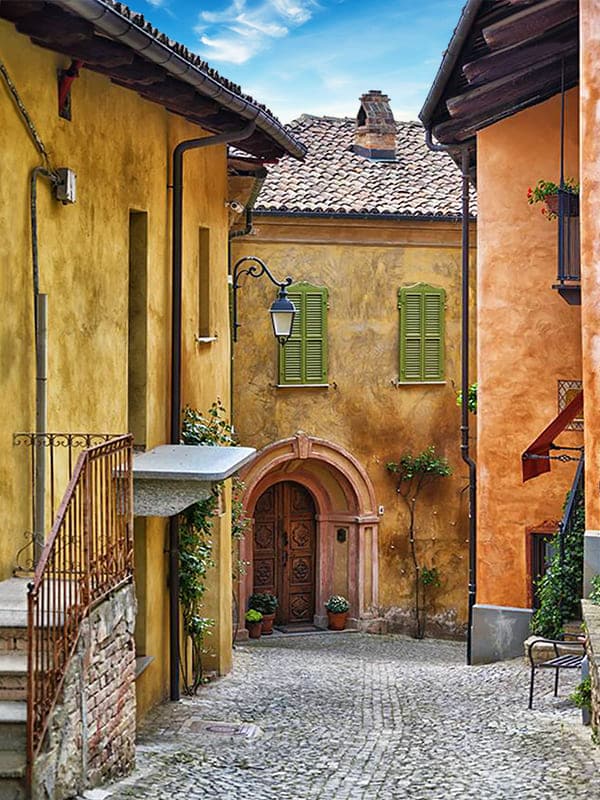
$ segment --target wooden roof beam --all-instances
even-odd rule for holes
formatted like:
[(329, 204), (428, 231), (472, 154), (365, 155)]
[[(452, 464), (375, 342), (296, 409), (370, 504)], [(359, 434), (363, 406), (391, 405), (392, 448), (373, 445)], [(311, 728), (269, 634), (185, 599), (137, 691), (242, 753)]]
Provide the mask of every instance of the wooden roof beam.
[(491, 50), (507, 47), (540, 37), (555, 27), (578, 17), (578, 0), (543, 0), (543, 2), (528, 7), (484, 28), (482, 32), (485, 41)]
[(527, 45), (519, 44), (493, 51), (489, 54), (463, 65), (462, 70), (468, 82), (474, 87), (488, 81), (494, 80), (526, 67), (533, 67), (541, 61), (552, 56), (557, 58), (568, 57), (576, 54), (578, 49), (578, 26), (576, 21), (571, 21), (543, 39), (533, 40)]
[[(498, 106), (502, 106), (513, 101), (518, 102), (520, 98), (528, 94), (535, 95), (539, 87), (554, 86), (557, 92), (560, 88), (560, 82), (562, 59), (551, 57), (537, 62), (535, 67), (527, 67), (485, 84), (460, 95), (447, 99), (446, 104), (448, 112), (453, 119), (469, 118), (479, 113), (484, 109), (492, 109)], [(578, 75), (578, 58), (575, 54), (565, 61), (565, 74)]]
[(32, 42), (39, 46), (71, 57), (75, 59), (83, 61), (86, 66), (93, 69), (100, 66), (105, 70), (132, 64), (136, 55), (131, 50), (109, 40), (94, 39), (85, 41), (81, 40), (73, 41), (66, 38), (59, 42), (52, 39), (30, 36)]
[[(94, 28), (92, 24), (81, 18), (74, 17), (53, 6), (46, 7), (43, 14), (38, 11), (15, 19), (13, 21), (18, 31), (25, 35), (46, 41), (53, 41), (59, 50), (60, 42), (64, 39), (71, 41), (91, 38), (94, 34)], [(4, 5), (0, 5), (1, 10)]]
[[(560, 89), (559, 71), (545, 79), (541, 76), (535, 86), (523, 87), (520, 94), (515, 94), (492, 107), (486, 106), (478, 111), (458, 119), (453, 119), (434, 125), (432, 132), (436, 139), (442, 143), (447, 144), (459, 143), (474, 137), (478, 131), (520, 111), (544, 101), (557, 94)], [(565, 68), (565, 89), (568, 90), (578, 85), (578, 66), (572, 63)]]

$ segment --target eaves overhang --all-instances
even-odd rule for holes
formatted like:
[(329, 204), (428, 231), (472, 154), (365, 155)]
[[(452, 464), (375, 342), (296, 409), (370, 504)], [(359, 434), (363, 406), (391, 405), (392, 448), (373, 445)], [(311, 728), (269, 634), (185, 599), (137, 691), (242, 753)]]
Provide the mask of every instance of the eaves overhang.
[(562, 87), (567, 90), (577, 85), (579, 80), (579, 13), (577, 0), (495, 0), (491, 2), (468, 0), (419, 116), (424, 125), (439, 143), (451, 148), (469, 147), (473, 160), (477, 133), (503, 119), (546, 100), (560, 92)]
[(256, 124), (256, 132), (239, 146), (266, 161), (275, 161), (287, 154), (302, 160), (306, 150), (268, 110), (246, 95), (182, 47), (148, 25), (142, 17), (131, 12), (123, 4), (105, 0), (55, 0), (48, 2), (1, 0), (0, 16), (13, 22), (19, 32), (29, 36), (35, 44), (83, 61), (85, 68), (105, 74), (115, 83), (137, 92), (144, 98), (157, 103), (211, 132), (225, 133), (253, 120)]

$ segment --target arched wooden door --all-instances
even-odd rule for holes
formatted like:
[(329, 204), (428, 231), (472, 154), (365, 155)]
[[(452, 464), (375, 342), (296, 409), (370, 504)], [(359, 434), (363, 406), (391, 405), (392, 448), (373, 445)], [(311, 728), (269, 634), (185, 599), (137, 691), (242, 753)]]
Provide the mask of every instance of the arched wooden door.
[(256, 504), (254, 516), (253, 569), (253, 592), (270, 592), (276, 595), (279, 601), (277, 620), (279, 624), (302, 623), (313, 623), (315, 607), (315, 572), (316, 532), (315, 505), (311, 495), (301, 484), (288, 481), (275, 484), (263, 493)]

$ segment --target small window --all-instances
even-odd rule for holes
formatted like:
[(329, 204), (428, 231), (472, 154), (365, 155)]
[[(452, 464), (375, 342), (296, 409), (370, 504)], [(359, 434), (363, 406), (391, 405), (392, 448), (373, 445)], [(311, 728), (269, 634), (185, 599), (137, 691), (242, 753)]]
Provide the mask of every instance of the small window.
[(279, 385), (322, 385), (327, 383), (327, 289), (302, 282), (291, 286), (288, 291), (289, 297), (296, 307), (297, 311), (290, 337), (284, 346), (279, 348)]
[(445, 376), (444, 353), (444, 328), (445, 290), (425, 284), (418, 284), (413, 286), (401, 288), (398, 293), (398, 305), (400, 312), (400, 337), (399, 370), (400, 382), (442, 382)]

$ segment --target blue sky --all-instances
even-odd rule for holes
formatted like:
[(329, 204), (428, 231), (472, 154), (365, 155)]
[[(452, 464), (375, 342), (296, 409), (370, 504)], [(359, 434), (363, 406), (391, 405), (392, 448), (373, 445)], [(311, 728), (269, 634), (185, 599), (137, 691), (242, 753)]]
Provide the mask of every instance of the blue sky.
[(158, 28), (199, 54), (223, 75), (241, 85), (244, 91), (269, 107), (284, 123), (305, 112), (319, 115), (354, 116), (358, 109), (358, 96), (370, 89), (380, 89), (390, 96), (396, 119), (416, 119), (461, 11), (464, 0), (129, 0), (130, 7), (141, 12)]

